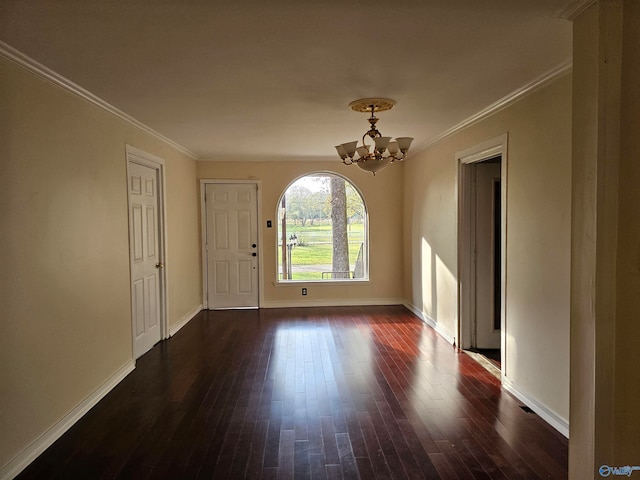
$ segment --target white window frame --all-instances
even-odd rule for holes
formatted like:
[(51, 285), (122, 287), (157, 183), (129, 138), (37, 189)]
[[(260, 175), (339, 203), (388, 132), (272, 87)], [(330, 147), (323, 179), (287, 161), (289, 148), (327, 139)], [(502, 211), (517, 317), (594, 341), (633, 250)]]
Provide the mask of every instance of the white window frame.
[[(286, 187), (278, 198), (275, 210), (275, 217), (277, 224), (275, 229), (275, 269), (276, 285), (322, 284), (331, 285), (361, 285), (370, 283), (370, 254), (369, 245), (370, 241), (369, 230), (369, 213), (366, 201), (362, 192), (352, 180), (338, 173), (331, 171), (313, 171), (299, 176), (293, 179)], [(364, 229), (363, 256), (365, 260), (364, 269), (365, 273), (363, 278), (353, 279), (312, 279), (292, 280), (280, 278), (280, 270), (281, 266), (280, 257), (280, 220), (279, 214), (283, 197), (291, 186), (301, 179), (307, 177), (324, 175), (340, 177), (350, 184), (360, 197), (364, 208)]]

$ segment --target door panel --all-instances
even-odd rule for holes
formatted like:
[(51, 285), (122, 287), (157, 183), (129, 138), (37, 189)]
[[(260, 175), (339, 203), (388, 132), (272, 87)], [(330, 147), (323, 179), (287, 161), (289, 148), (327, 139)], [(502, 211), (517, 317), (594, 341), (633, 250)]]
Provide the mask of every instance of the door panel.
[(253, 280), (252, 276), (253, 268), (253, 262), (250, 260), (238, 260), (238, 287), (239, 293), (246, 294), (251, 294), (253, 286)]
[(143, 278), (133, 282), (133, 307), (134, 317), (133, 321), (135, 326), (134, 334), (136, 338), (140, 335), (144, 333), (144, 314), (145, 310), (144, 301), (144, 282)]
[(496, 260), (496, 252), (500, 251), (499, 245), (500, 239), (500, 218), (496, 217), (495, 188), (499, 184), (501, 175), (501, 167), (499, 163), (478, 163), (476, 167), (476, 212), (475, 219), (476, 261), (476, 347), (482, 349), (499, 349), (501, 345), (501, 334), (499, 326), (495, 322), (496, 314), (499, 318), (500, 301), (496, 301), (496, 294), (500, 288), (500, 283), (495, 281), (499, 278), (499, 271), (496, 272), (496, 263), (500, 264)]
[(253, 184), (207, 184), (205, 188), (207, 274), (207, 301), (209, 309), (222, 308), (235, 308), (258, 307), (257, 214), (257, 186)]
[[(146, 206), (146, 217), (147, 223), (146, 228), (146, 232), (156, 232), (155, 222), (156, 214), (155, 206)], [(156, 253), (157, 235), (153, 234), (146, 234), (147, 242), (147, 258), (151, 258), (155, 259)]]
[[(225, 250), (229, 249), (229, 229), (228, 212), (217, 210), (213, 212), (215, 217), (214, 226), (214, 238), (215, 240), (213, 245), (215, 250), (219, 252)], [(226, 202), (220, 202), (216, 205), (226, 205)]]
[(133, 259), (135, 262), (139, 262), (143, 260), (143, 237), (142, 220), (143, 216), (142, 211), (142, 206), (138, 204), (136, 205), (132, 205), (131, 209), (132, 221), (132, 231), (131, 235), (133, 236), (132, 242), (133, 248)]
[(134, 343), (134, 357), (138, 358), (161, 339), (160, 318), (160, 276), (158, 267), (161, 263), (158, 254), (159, 249), (158, 206), (157, 170), (131, 162), (129, 166), (130, 185), (129, 194), (132, 290), (132, 306)]
[(229, 269), (229, 262), (225, 261), (217, 261), (214, 263), (215, 273), (215, 294), (230, 294), (229, 281), (230, 276)]

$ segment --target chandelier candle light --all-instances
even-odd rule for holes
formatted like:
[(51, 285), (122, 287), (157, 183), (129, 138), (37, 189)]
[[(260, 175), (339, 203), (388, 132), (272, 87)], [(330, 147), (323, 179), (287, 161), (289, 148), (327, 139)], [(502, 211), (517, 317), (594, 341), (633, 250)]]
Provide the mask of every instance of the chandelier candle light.
[[(378, 119), (373, 113), (391, 109), (395, 104), (395, 100), (384, 98), (364, 98), (350, 103), (348, 107), (357, 112), (371, 112), (369, 119), (370, 129), (362, 136), (362, 146), (357, 146), (357, 141), (344, 143), (335, 147), (345, 166), (355, 164), (360, 168), (373, 174), (395, 161), (401, 161), (405, 159), (413, 138), (409, 137), (398, 137), (393, 141), (388, 137), (383, 137), (376, 127)], [(370, 146), (365, 143), (365, 139), (368, 135), (374, 142), (374, 150), (370, 152)]]

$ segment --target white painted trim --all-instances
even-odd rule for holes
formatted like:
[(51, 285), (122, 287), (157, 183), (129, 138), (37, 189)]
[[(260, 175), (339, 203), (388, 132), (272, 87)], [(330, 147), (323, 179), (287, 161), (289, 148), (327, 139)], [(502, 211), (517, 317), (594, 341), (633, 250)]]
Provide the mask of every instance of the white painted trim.
[(207, 260), (206, 239), (207, 241), (206, 232), (206, 204), (205, 200), (206, 180), (200, 180), (200, 209), (201, 217), (200, 221), (201, 239), (201, 267), (202, 301), (203, 309), (208, 309), (208, 275), (207, 266), (208, 258)]
[(439, 325), (439, 323), (434, 320), (411, 303), (407, 302), (403, 302), (403, 305), (413, 313), (420, 319), (432, 328), (443, 338), (449, 343), (453, 345), (457, 344), (455, 336), (451, 335), (449, 332)]
[[(132, 228), (130, 214), (129, 171), (130, 164), (135, 163), (157, 170), (159, 178), (159, 186), (158, 199), (160, 204), (158, 213), (159, 243), (160, 260), (165, 265), (160, 271), (160, 307), (161, 311), (160, 326), (160, 339), (166, 339), (170, 337), (168, 325), (168, 311), (169, 304), (168, 293), (169, 289), (167, 269), (171, 269), (168, 263), (168, 234), (166, 216), (166, 185), (165, 160), (126, 143), (126, 172), (127, 200), (129, 236)], [(131, 308), (132, 338), (132, 356), (136, 359), (134, 347), (135, 338), (133, 321), (134, 315), (132, 301)], [(132, 266), (133, 262), (133, 254), (131, 244), (129, 250), (130, 279), (132, 296), (133, 300)]]
[[(536, 412), (540, 417), (566, 437), (569, 438), (569, 424), (567, 420), (563, 418), (545, 405), (523, 392), (507, 377), (503, 373), (502, 378), (502, 386), (515, 397)], [(455, 345), (455, 337), (452, 336), (427, 315), (422, 312), (415, 306), (409, 302), (405, 302), (404, 306), (414, 313), (418, 317), (430, 326), (441, 336), (450, 343)]]
[(200, 201), (201, 223), (201, 244), (202, 274), (202, 305), (204, 309), (208, 309), (208, 291), (206, 237), (206, 213), (205, 192), (207, 184), (251, 184), (256, 186), (257, 217), (256, 220), (257, 224), (258, 266), (258, 304), (257, 308), (262, 308), (264, 301), (264, 274), (262, 220), (262, 181), (259, 179), (200, 179)]
[[(569, 438), (569, 425), (568, 421), (557, 414), (552, 410), (534, 398), (524, 393), (507, 377), (502, 374), (502, 385), (505, 389), (519, 400), (536, 412), (540, 417), (566, 437)], [(421, 311), (415, 306), (409, 302), (405, 302), (404, 306), (415, 314), (419, 318), (433, 328), (441, 336), (451, 344), (455, 345), (455, 338), (440, 326), (432, 319)]]
[(359, 299), (349, 299), (345, 300), (341, 299), (319, 300), (311, 300), (275, 301), (265, 301), (263, 307), (268, 308), (318, 307), (330, 307), (353, 306), (374, 306), (397, 305), (403, 305), (403, 300), (398, 298), (363, 298)]
[(578, 17), (592, 5), (598, 0), (569, 0), (560, 8), (555, 12), (554, 17), (559, 18), (565, 19), (570, 21), (574, 21)]
[(569, 61), (543, 74), (529, 83), (509, 94), (492, 104), (435, 137), (426, 144), (420, 146), (418, 150), (412, 152), (411, 156), (415, 156), (417, 152), (421, 151), (434, 144), (473, 124), (477, 123), (506, 108), (533, 92), (555, 81), (572, 70), (572, 62)]
[(203, 158), (198, 158), (199, 161), (215, 163), (218, 162), (230, 162), (234, 163), (245, 162), (255, 162), (259, 163), (268, 162), (323, 162), (323, 163), (337, 161), (342, 166), (341, 160), (337, 155), (333, 156), (327, 155), (328, 156), (294, 155), (289, 155), (285, 154), (276, 156), (270, 155), (263, 155), (259, 156), (255, 155), (235, 155), (223, 154), (225, 155)]
[(165, 160), (162, 158), (147, 152), (136, 147), (128, 144), (126, 144), (126, 152), (128, 156), (133, 158), (137, 163), (154, 168), (155, 168), (159, 165), (165, 166)]
[(373, 284), (371, 280), (365, 280), (355, 279), (351, 280), (339, 279), (327, 279), (325, 280), (289, 280), (271, 281), (272, 285), (277, 288), (281, 288), (294, 287), (299, 288), (308, 285), (322, 288), (321, 285), (342, 286), (352, 286), (356, 285), (360, 286)]
[(265, 290), (264, 285), (264, 280), (265, 276), (263, 248), (264, 238), (263, 233), (262, 196), (262, 181), (256, 181), (257, 191), (257, 220), (258, 224), (257, 228), (258, 244), (258, 267), (259, 271), (258, 274), (258, 307), (260, 308), (264, 303), (264, 294)]
[(531, 396), (521, 391), (512, 380), (503, 375), (502, 378), (502, 386), (515, 397), (529, 407), (545, 421), (567, 438), (569, 438), (569, 422), (551, 409)]
[(504, 149), (503, 146), (508, 140), (507, 133), (484, 141), (474, 146), (455, 153), (456, 160), (466, 164), (477, 162), (497, 156), (502, 154)]
[(193, 310), (184, 316), (174, 325), (170, 327), (169, 334), (170, 337), (174, 336), (177, 332), (185, 326), (197, 315), (203, 310), (203, 306), (204, 305), (200, 304)]
[(5, 42), (0, 41), (0, 56), (5, 58), (10, 61), (33, 74), (59, 87), (108, 112), (135, 127), (165, 143), (180, 152), (195, 160), (199, 159), (198, 155), (188, 149), (151, 128), (122, 111), (85, 89), (52, 70), (29, 57)]
[(59, 421), (52, 426), (9, 462), (0, 469), (0, 479), (7, 480), (14, 478), (68, 430), (119, 383), (130, 373), (135, 369), (135, 363), (131, 359), (103, 383), (99, 386), (87, 397)]
[(468, 223), (470, 216), (470, 203), (464, 192), (469, 188), (469, 180), (464, 166), (481, 161), (500, 155), (501, 160), (501, 297), (501, 368), (503, 375), (507, 375), (507, 361), (506, 340), (508, 325), (506, 307), (507, 285), (507, 265), (508, 193), (508, 133), (498, 136), (456, 153), (455, 157), (458, 164), (457, 201), (457, 209), (458, 273), (458, 332), (459, 344), (461, 348), (468, 348), (472, 345), (471, 328), (471, 315), (474, 296), (472, 289), (464, 289), (463, 285), (471, 285), (474, 274), (471, 253), (471, 234)]

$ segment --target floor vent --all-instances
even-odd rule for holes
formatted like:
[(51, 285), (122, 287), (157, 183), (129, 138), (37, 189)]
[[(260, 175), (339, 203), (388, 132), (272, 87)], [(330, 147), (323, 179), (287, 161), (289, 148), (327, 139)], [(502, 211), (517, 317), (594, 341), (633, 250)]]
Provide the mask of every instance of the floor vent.
[(532, 409), (527, 406), (520, 406), (521, 409), (525, 412), (530, 414), (535, 413)]

